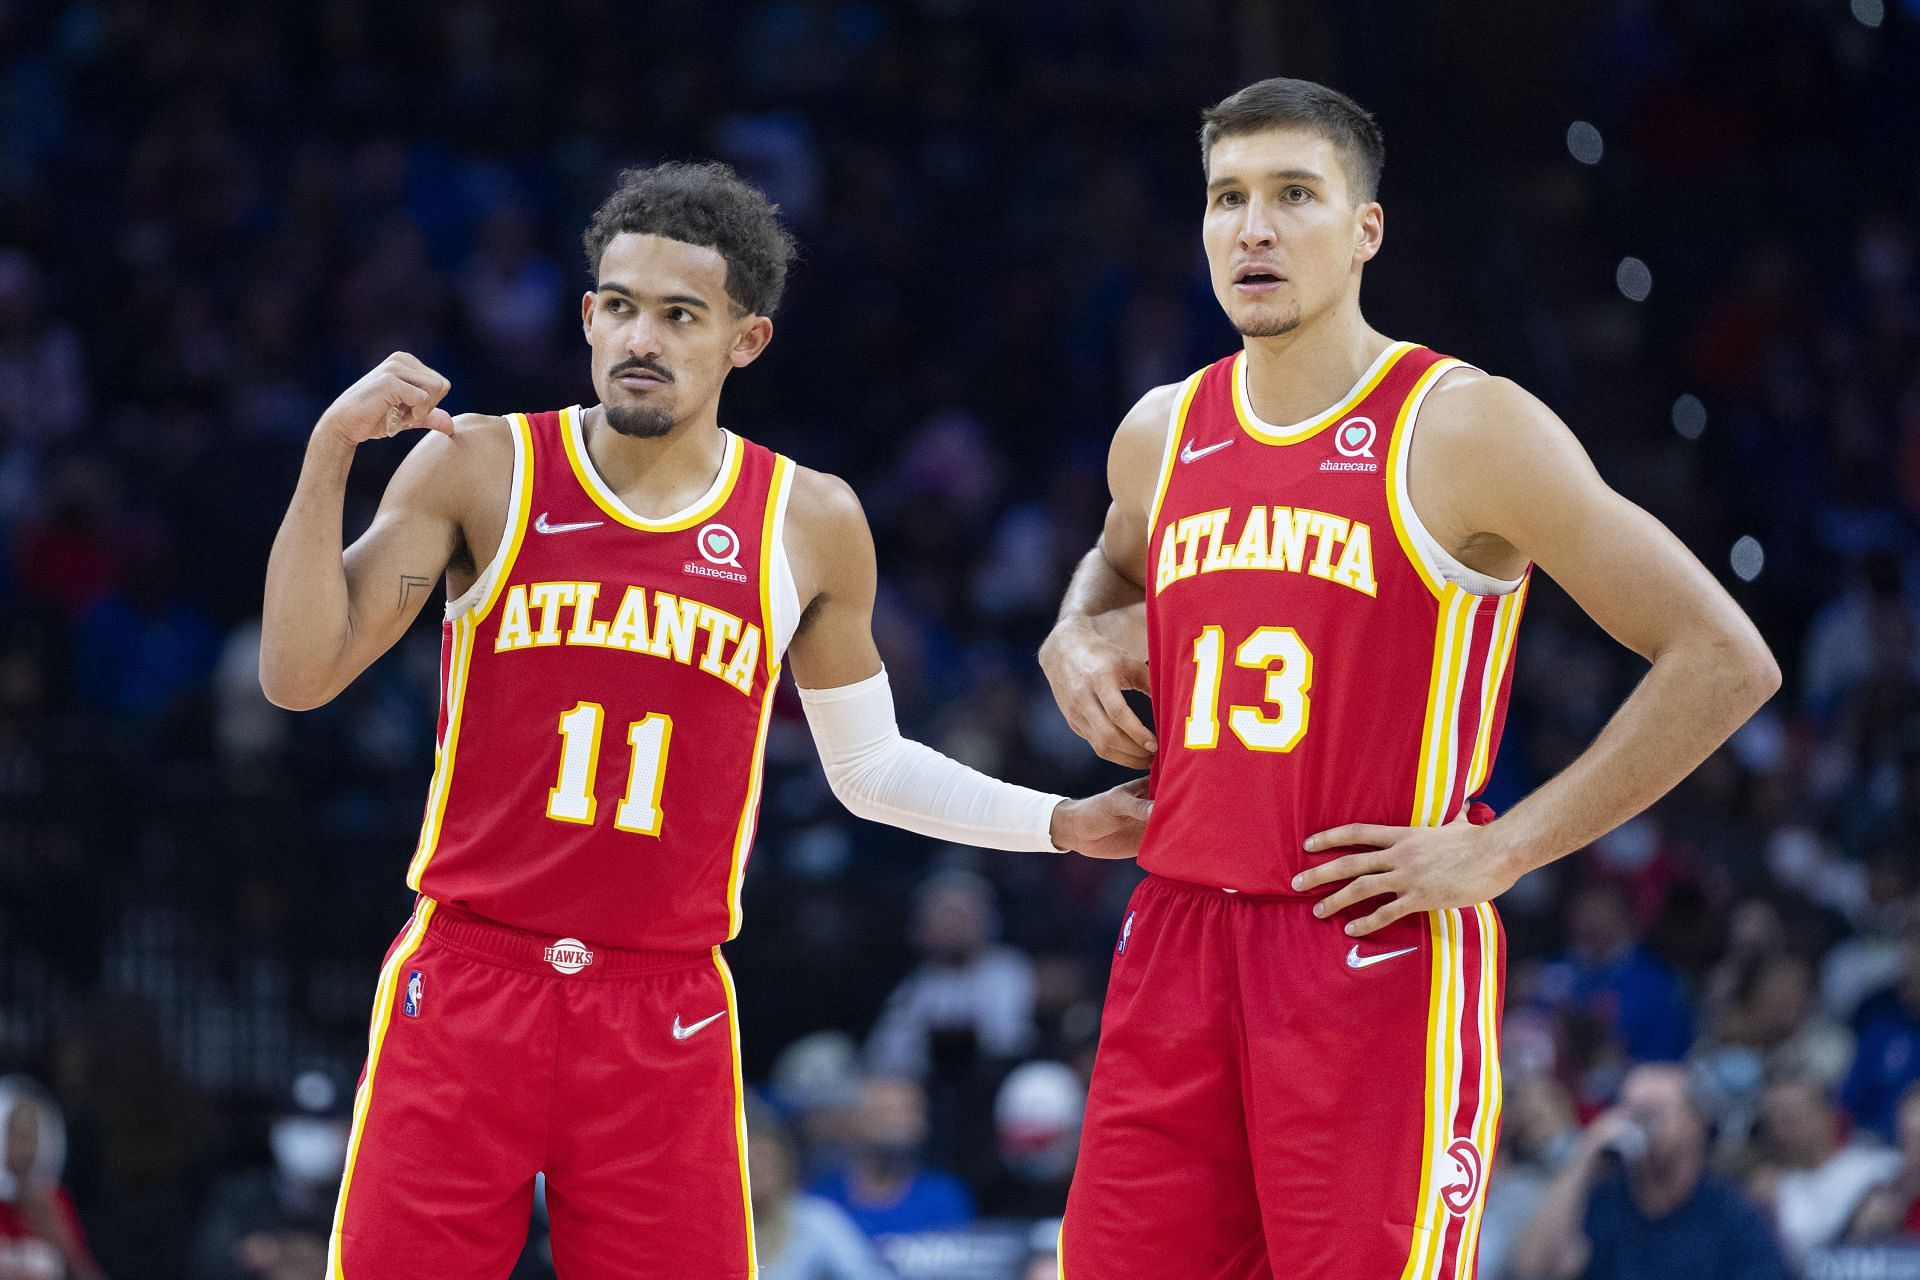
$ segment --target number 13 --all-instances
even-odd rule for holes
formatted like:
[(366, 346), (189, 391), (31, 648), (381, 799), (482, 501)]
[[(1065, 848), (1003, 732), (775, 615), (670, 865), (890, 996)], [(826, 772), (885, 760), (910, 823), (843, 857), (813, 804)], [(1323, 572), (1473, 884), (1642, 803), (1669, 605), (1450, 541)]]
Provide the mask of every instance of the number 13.
[[(1266, 716), (1256, 706), (1236, 705), (1229, 707), (1228, 724), (1244, 746), (1256, 751), (1291, 752), (1307, 732), (1310, 709), (1309, 691), (1312, 675), (1312, 656), (1293, 628), (1262, 627), (1253, 632), (1235, 651), (1236, 666), (1267, 670), (1263, 699), (1278, 708), (1278, 716)], [(1220, 728), (1217, 708), (1225, 647), (1224, 631), (1218, 625), (1204, 627), (1194, 642), (1195, 682), (1183, 742), (1189, 749), (1212, 749), (1218, 745)]]

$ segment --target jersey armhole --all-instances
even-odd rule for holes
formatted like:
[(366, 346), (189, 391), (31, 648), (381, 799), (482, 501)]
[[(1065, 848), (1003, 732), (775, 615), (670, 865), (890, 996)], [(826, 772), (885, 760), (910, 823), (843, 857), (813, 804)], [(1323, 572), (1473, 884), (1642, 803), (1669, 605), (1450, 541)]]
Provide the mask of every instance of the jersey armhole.
[(771, 549), (770, 616), (767, 620), (773, 659), (781, 660), (800, 622), (801, 611), (797, 588), (785, 542), (785, 524), (795, 468), (791, 465), (783, 469), (780, 485), (771, 497), (774, 507)]
[(513, 459), (509, 493), (509, 505), (499, 544), (491, 558), (467, 590), (445, 605), (445, 616), (448, 621), (456, 620), (491, 598), (495, 586), (507, 568), (518, 543), (527, 514), (531, 485), (530, 428), (521, 414), (510, 414), (508, 423), (513, 445)]
[(1487, 597), (1509, 596), (1525, 583), (1525, 575), (1512, 580), (1502, 580), (1465, 566), (1435, 539), (1419, 517), (1410, 496), (1409, 474), (1412, 442), (1422, 402), (1448, 371), (1474, 367), (1454, 359), (1437, 363), (1416, 388), (1404, 409), (1405, 423), (1393, 443), (1393, 464), (1389, 481), (1392, 510), (1423, 573), (1431, 582), (1452, 584), (1473, 595)]

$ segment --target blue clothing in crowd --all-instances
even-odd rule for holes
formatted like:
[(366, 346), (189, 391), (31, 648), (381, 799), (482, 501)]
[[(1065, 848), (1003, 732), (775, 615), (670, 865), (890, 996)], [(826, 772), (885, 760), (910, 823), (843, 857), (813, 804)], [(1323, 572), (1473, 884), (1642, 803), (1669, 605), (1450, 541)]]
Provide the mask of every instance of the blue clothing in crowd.
[(1584, 1230), (1591, 1249), (1585, 1280), (1788, 1280), (1789, 1271), (1767, 1223), (1730, 1182), (1709, 1173), (1690, 1198), (1664, 1217), (1649, 1220), (1634, 1202), (1623, 1174), (1599, 1182), (1589, 1197)]
[(1892, 1142), (1899, 1099), (1907, 1087), (1920, 1077), (1920, 1018), (1892, 991), (1885, 991), (1865, 1002), (1856, 1017), (1856, 1043), (1854, 1061), (1842, 1088), (1842, 1101), (1855, 1123)]
[(854, 1200), (848, 1175), (843, 1171), (828, 1174), (809, 1188), (810, 1193), (839, 1205), (870, 1240), (883, 1235), (961, 1227), (972, 1221), (976, 1212), (973, 1197), (967, 1186), (956, 1177), (938, 1170), (919, 1170), (899, 1197), (887, 1205), (867, 1205)]

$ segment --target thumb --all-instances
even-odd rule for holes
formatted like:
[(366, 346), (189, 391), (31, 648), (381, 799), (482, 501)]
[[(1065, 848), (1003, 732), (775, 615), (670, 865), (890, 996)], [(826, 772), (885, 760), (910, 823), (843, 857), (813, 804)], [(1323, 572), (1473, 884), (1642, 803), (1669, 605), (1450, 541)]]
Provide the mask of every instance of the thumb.
[(1144, 659), (1129, 657), (1123, 664), (1121, 673), (1128, 687), (1143, 692), (1150, 692), (1150, 682), (1148, 666)]
[(452, 416), (445, 410), (436, 407), (429, 412), (425, 424), (430, 429), (451, 436), (454, 430), (454, 424)]

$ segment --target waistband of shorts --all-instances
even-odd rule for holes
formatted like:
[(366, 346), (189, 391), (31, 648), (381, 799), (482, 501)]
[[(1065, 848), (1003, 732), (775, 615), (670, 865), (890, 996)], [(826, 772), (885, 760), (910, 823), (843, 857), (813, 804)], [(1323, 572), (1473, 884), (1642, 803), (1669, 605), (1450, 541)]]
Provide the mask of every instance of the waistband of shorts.
[(1295, 903), (1309, 905), (1318, 899), (1318, 894), (1294, 892), (1290, 890), (1270, 893), (1245, 891), (1173, 878), (1156, 872), (1149, 872), (1143, 881), (1159, 892), (1221, 900), (1260, 903)]
[(524, 930), (484, 918), (461, 906), (422, 898), (416, 903), (415, 914), (431, 909), (425, 932), (426, 936), (475, 959), (524, 972), (562, 976), (577, 980), (631, 977), (713, 965), (717, 948), (694, 950), (654, 950), (603, 946), (591, 941)]

